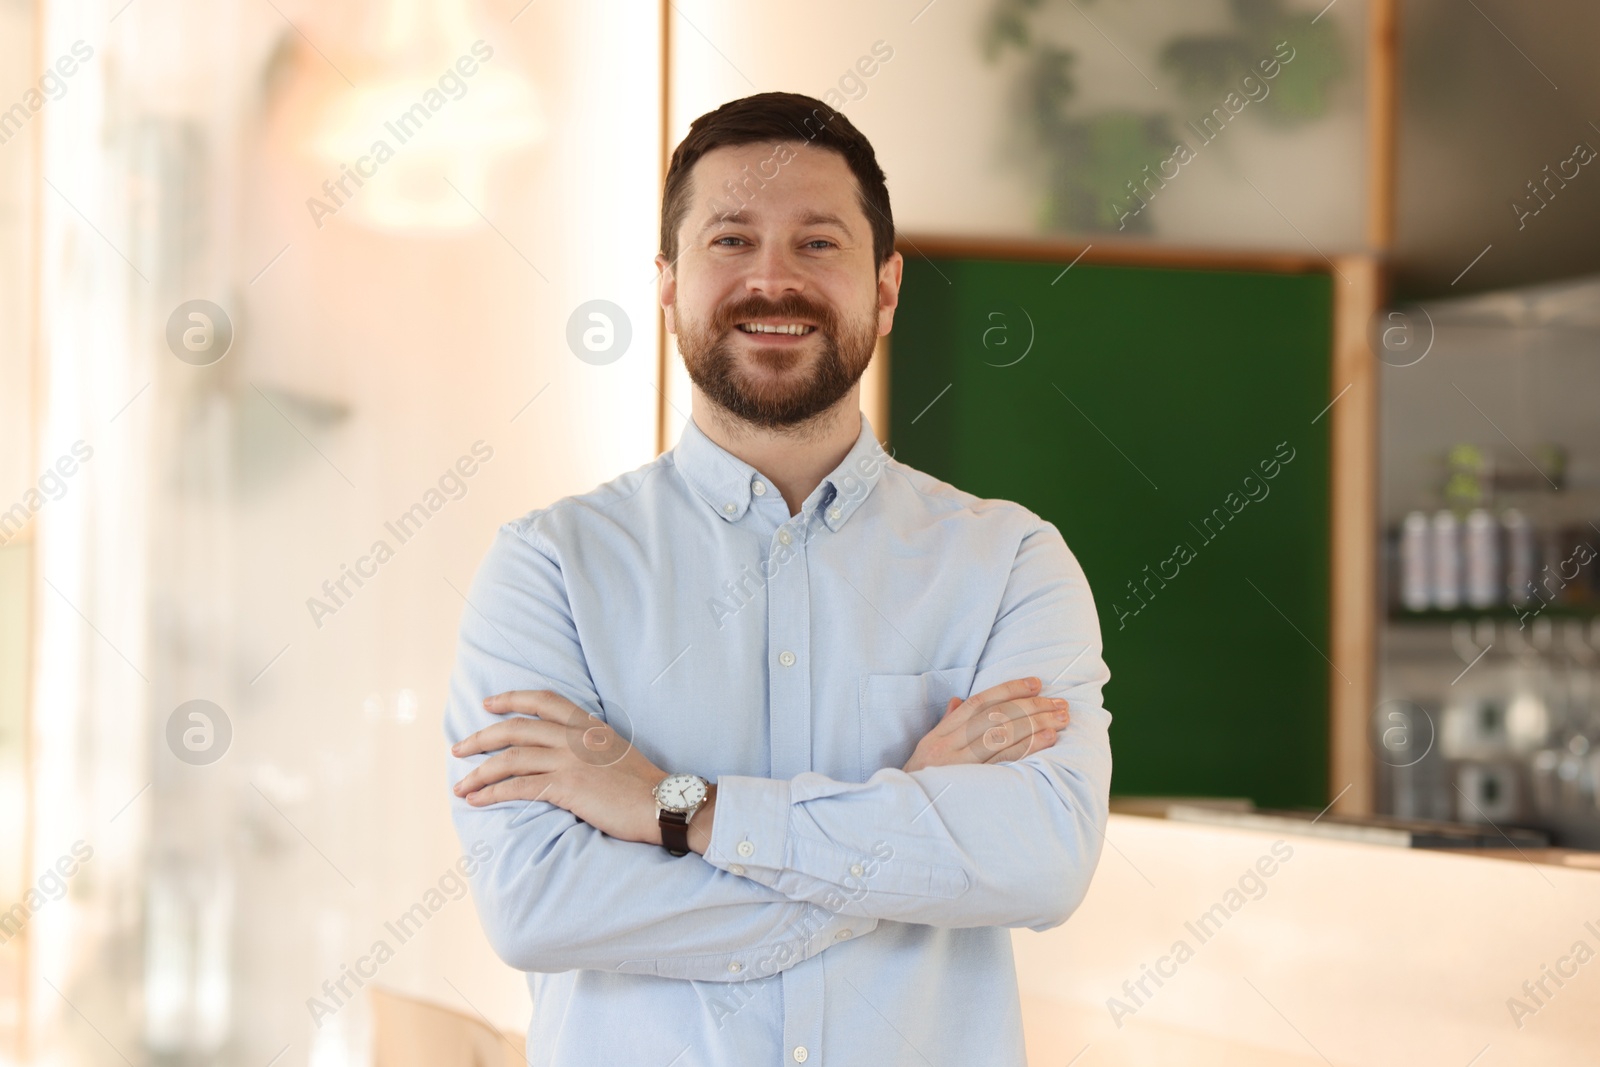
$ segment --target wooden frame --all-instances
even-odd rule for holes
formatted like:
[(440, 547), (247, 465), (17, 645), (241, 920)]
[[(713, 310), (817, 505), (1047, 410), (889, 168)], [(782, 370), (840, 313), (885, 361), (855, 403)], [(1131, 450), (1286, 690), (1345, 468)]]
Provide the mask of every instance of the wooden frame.
[[(671, 141), (671, 58), (672, 49), (671, 18), (674, 10), (670, 0), (660, 0), (658, 15), (660, 42), (659, 186), (663, 187), (674, 145)], [(656, 455), (668, 449), (669, 407), (668, 393), (670, 368), (664, 313), (658, 302), (655, 312), (656, 325), (657, 403), (656, 434)]]
[(1141, 241), (1107, 239), (1002, 237), (897, 234), (896, 247), (906, 257), (1002, 259), (1029, 261), (1066, 262), (1077, 260), (1091, 264), (1193, 269), (1259, 271), (1275, 273), (1328, 273), (1332, 265), (1320, 255), (1246, 249), (1204, 249), (1162, 245)]
[(1367, 245), (1374, 252), (1387, 254), (1393, 243), (1396, 169), (1396, 133), (1398, 109), (1398, 60), (1399, 32), (1397, 0), (1368, 0), (1367, 75)]
[(1374, 812), (1375, 773), (1370, 720), (1376, 694), (1379, 613), (1378, 594), (1378, 397), (1377, 360), (1371, 348), (1369, 325), (1385, 299), (1384, 266), (1375, 255), (1340, 256), (1339, 271), (1351, 284), (1335, 286), (1330, 419), (1330, 658), (1345, 674), (1330, 677), (1329, 716), (1330, 802), (1340, 814), (1369, 815)]

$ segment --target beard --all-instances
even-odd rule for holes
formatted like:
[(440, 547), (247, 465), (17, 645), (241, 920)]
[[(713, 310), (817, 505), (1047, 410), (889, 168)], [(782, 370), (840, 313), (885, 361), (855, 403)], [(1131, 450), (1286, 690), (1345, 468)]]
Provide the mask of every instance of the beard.
[[(773, 301), (751, 295), (722, 305), (705, 326), (685, 317), (680, 321), (677, 340), (690, 379), (712, 402), (740, 420), (767, 429), (794, 427), (829, 409), (847, 395), (865, 371), (877, 342), (876, 316), (846, 321), (834, 309), (795, 292)], [(770, 381), (748, 374), (735, 351), (737, 324), (763, 318), (801, 320), (817, 327), (808, 337), (820, 349), (809, 372), (789, 380)], [(756, 348), (749, 353), (749, 361), (764, 369), (787, 373), (810, 358), (805, 346)]]

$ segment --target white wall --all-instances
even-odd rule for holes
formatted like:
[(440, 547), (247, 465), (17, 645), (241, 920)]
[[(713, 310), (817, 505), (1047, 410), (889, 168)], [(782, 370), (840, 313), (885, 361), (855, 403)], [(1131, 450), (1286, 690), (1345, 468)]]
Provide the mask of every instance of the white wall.
[[(444, 875), (461, 851), (449, 820), (440, 721), (464, 590), (499, 524), (653, 459), (656, 439), (655, 222), (659, 177), (659, 29), (654, 18), (621, 20), (572, 5), (342, 5), (141, 0), (120, 13), (52, 9), (46, 54), (88, 36), (97, 57), (50, 116), (54, 141), (45, 172), (74, 201), (47, 204), (45, 452), (83, 436), (97, 449), (74, 493), (42, 517), (37, 720), (40, 820), (36, 865), (79, 836), (96, 848), (67, 900), (38, 917), (31, 987), (41, 1063), (101, 1063), (107, 1039), (134, 1059), (141, 1047), (221, 1064), (361, 1063), (364, 1005), (352, 1004), (319, 1029), (306, 1003)], [(447, 904), (375, 979), (523, 1029), (529, 1013), (525, 980), (490, 952), (469, 898)], [(495, 51), (466, 86), (319, 228), (305, 202), (384, 131), (376, 118), (406, 106), (480, 37)], [(198, 296), (222, 305), (236, 329), (232, 350), (212, 367), (180, 363), (162, 339), (172, 308)], [(605, 367), (578, 360), (565, 341), (569, 314), (596, 297), (622, 305), (634, 326), (630, 351)], [(174, 708), (199, 697), (220, 705), (234, 732), (226, 755), (206, 767), (178, 761), (164, 735)], [(480, 440), (494, 454), (406, 545), (384, 530)], [(382, 537), (398, 550), (335, 614), (314, 621), (306, 602)], [(408, 36), (406, 15), (439, 16)]]

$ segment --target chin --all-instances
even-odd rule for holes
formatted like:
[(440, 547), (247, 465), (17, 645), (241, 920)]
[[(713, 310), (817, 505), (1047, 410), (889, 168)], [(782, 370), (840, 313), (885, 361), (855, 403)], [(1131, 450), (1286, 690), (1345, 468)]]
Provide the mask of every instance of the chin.
[(745, 353), (738, 363), (747, 375), (771, 377), (787, 376), (797, 371), (809, 368), (814, 361), (815, 353), (797, 348), (755, 348)]

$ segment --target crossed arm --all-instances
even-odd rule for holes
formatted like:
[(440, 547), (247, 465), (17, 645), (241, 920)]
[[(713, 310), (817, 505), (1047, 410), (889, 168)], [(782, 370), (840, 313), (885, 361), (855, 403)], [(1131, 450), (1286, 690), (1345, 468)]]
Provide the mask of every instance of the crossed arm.
[[(1103, 840), (1110, 767), (1098, 629), (1086, 581), (1055, 528), (1046, 524), (1023, 538), (968, 701), (954, 700), (905, 767), (880, 769), (865, 783), (844, 783), (808, 771), (789, 781), (724, 775), (710, 804), (691, 823), (690, 843), (708, 862), (689, 862), (637, 844), (660, 844), (650, 792), (665, 773), (577, 705), (597, 706), (554, 560), (511, 530), (504, 530), (473, 585), (445, 725), (451, 751), (452, 813), (464, 844), (483, 839), (496, 849), (474, 886), (486, 931), (502, 959), (524, 971), (598, 969), (728, 982), (783, 969), (822, 951), (847, 924), (857, 937), (884, 919), (951, 927), (1001, 925), (1046, 929), (1063, 921), (1083, 898)], [(1071, 701), (1071, 724), (1057, 722), (1056, 696)]]

